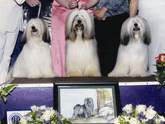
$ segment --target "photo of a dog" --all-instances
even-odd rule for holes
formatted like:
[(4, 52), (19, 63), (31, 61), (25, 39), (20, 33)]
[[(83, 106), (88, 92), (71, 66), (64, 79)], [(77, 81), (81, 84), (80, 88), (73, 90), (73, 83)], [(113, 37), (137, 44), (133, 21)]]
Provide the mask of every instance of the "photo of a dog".
[(94, 21), (92, 16), (85, 10), (81, 10), (75, 9), (77, 10), (72, 11), (67, 17), (65, 25), (66, 43), (66, 76), (69, 77), (88, 76), (86, 77), (101, 76), (100, 72), (99, 61), (97, 51), (97, 43), (95, 39)]
[(148, 62), (149, 64), (148, 57), (148, 45), (149, 45), (151, 40), (150, 35), (151, 37), (149, 26), (147, 21), (143, 18), (139, 16), (134, 16), (129, 18), (123, 23), (121, 31), (121, 43), (118, 50), (117, 61), (113, 71), (108, 74), (109, 77), (121, 77), (128, 76), (135, 77), (142, 76), (140, 77), (148, 76)]
[(89, 97), (90, 98), (85, 98), (84, 103), (83, 105), (78, 104), (74, 106), (73, 111), (73, 115), (71, 119), (74, 119), (72, 120), (76, 119), (89, 117), (95, 114), (93, 114), (94, 112), (93, 113), (94, 109), (94, 106), (93, 99)]
[(49, 45), (50, 45), (50, 36), (47, 25), (44, 20), (37, 18), (35, 19), (31, 19), (28, 23), (25, 31), (23, 35), (22, 43), (24, 43), (24, 46), (14, 65), (11, 69), (8, 74), (7, 79), (8, 80), (12, 77), (18, 77), (35, 78), (50, 77), (54, 77), (58, 76), (53, 72), (52, 66), (51, 53)]

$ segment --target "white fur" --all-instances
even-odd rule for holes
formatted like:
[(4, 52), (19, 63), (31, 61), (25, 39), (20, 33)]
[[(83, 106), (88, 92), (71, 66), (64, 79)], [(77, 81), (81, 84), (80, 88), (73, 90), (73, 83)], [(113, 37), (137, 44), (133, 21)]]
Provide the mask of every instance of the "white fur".
[[(117, 77), (128, 76), (135, 77), (139, 76), (143, 77), (144, 76), (148, 76), (148, 46), (150, 42), (150, 32), (148, 24), (145, 19), (142, 18), (138, 16), (134, 16), (129, 18), (123, 23), (121, 33), (121, 43), (119, 47), (116, 65), (115, 66), (113, 70), (113, 71), (108, 74), (109, 77)], [(138, 24), (139, 31), (134, 31), (135, 25), (134, 25), (135, 23)], [(127, 37), (128, 41), (124, 41), (126, 40), (125, 37)], [(125, 42), (129, 42), (127, 43), (125, 45)]]
[[(26, 43), (23, 48), (14, 65), (10, 71), (8, 77), (9, 79), (10, 75), (13, 77), (18, 77), (35, 78), (50, 77), (54, 77), (58, 75), (54, 74), (52, 67), (51, 52), (50, 50), (49, 43), (44, 42), (43, 39), (44, 32), (46, 33), (44, 37), (47, 37), (44, 39), (46, 39), (50, 40), (50, 36), (46, 24), (43, 20), (39, 19), (31, 19), (28, 23), (25, 33), (23, 35), (23, 39), (24, 39)], [(35, 26), (36, 32), (32, 32), (32, 26)], [(47, 42), (49, 42), (48, 40)]]
[[(99, 62), (97, 52), (97, 43), (94, 37), (94, 24), (93, 19), (89, 13), (87, 11), (83, 10), (73, 10), (68, 16), (66, 22), (66, 40), (67, 38), (66, 45), (66, 76), (73, 76), (71, 77), (80, 76), (101, 76), (100, 71)], [(84, 27), (84, 29), (81, 29), (75, 30), (75, 25), (77, 24), (77, 20), (81, 19), (79, 20), (81, 20)], [(84, 39), (83, 36), (82, 36), (84, 33)]]

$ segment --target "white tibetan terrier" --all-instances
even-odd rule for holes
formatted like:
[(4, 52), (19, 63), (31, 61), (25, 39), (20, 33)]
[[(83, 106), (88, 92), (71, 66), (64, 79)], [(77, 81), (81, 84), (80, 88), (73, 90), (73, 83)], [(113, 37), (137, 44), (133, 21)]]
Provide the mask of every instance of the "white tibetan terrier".
[(50, 43), (50, 36), (47, 25), (42, 19), (37, 18), (35, 19), (31, 19), (28, 23), (25, 31), (23, 35), (23, 40), (21, 41), (25, 44), (23, 48), (14, 65), (9, 72), (7, 79), (7, 80), (11, 77), (17, 77), (36, 78), (49, 77), (53, 77), (57, 76), (53, 71), (52, 66), (51, 53), (49, 45)]
[(135, 77), (142, 76), (140, 77), (148, 76), (148, 46), (150, 43), (150, 31), (149, 26), (147, 22), (144, 18), (138, 16), (134, 16), (129, 18), (123, 23), (121, 31), (121, 43), (119, 47), (116, 65), (115, 66), (113, 70), (113, 71), (108, 74), (109, 77), (117, 77), (128, 76)]
[(66, 76), (70, 77), (85, 76), (89, 77), (96, 76), (101, 76), (100, 72), (99, 61), (97, 51), (97, 43), (95, 39), (95, 33), (93, 17), (85, 10), (81, 10), (75, 9), (77, 10), (72, 11), (67, 17), (65, 25), (66, 39)]

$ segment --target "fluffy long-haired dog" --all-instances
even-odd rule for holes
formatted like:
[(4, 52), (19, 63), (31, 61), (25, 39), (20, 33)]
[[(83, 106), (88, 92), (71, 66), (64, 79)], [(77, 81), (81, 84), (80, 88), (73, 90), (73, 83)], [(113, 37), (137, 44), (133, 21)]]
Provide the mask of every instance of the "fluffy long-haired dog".
[(76, 119), (82, 118), (89, 117), (93, 115), (94, 115), (94, 107), (93, 100), (90, 96), (89, 98), (85, 98), (84, 103), (83, 105), (78, 104), (74, 106), (73, 111), (74, 111), (73, 114), (72, 118), (73, 120)]
[(113, 76), (116, 77), (129, 76), (134, 77), (139, 76), (143, 77), (144, 76), (148, 76), (148, 46), (150, 43), (150, 31), (149, 26), (146, 20), (143, 18), (139, 16), (135, 16), (128, 18), (123, 24), (121, 30), (121, 43), (119, 47), (116, 65), (115, 66), (112, 72), (109, 73), (108, 76), (113, 77)]
[(31, 19), (28, 23), (25, 31), (23, 35), (22, 41), (24, 44), (24, 46), (14, 65), (10, 71), (9, 72), (8, 78), (9, 80), (10, 76), (15, 77), (21, 77), (34, 78), (49, 77), (53, 77), (57, 76), (53, 71), (52, 66), (51, 53), (49, 45), (50, 43), (50, 36), (47, 25), (42, 19), (37, 18), (35, 19)]
[(90, 76), (88, 77), (95, 76), (101, 76), (100, 71), (98, 56), (97, 51), (97, 43), (95, 39), (95, 34), (93, 17), (85, 10), (81, 10), (75, 9), (77, 10), (72, 11), (67, 17), (65, 25), (66, 37), (66, 76), (73, 76), (71, 77), (80, 76)]

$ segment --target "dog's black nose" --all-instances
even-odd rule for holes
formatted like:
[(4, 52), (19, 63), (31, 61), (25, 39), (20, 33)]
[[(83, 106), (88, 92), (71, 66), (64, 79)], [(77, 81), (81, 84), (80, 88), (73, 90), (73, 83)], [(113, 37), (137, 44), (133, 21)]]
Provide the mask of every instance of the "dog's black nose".
[(136, 23), (133, 25), (136, 27), (138, 27), (138, 24)]
[(81, 24), (82, 21), (81, 20), (77, 20), (77, 23), (80, 24)]
[(31, 29), (34, 30), (35, 28), (35, 26), (32, 26)]

